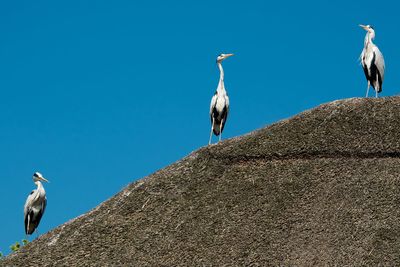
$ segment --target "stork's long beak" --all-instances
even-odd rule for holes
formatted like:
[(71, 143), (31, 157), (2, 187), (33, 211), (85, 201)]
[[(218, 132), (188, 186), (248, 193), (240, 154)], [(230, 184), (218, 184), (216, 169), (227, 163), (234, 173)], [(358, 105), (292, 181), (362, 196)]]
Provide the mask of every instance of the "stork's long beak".
[(364, 30), (368, 31), (368, 30), (367, 26), (360, 24), (358, 25), (364, 29)]
[(50, 183), (48, 180), (43, 177), (40, 177), (39, 179), (46, 182)]
[(225, 54), (225, 58), (227, 58), (234, 55), (235, 54)]

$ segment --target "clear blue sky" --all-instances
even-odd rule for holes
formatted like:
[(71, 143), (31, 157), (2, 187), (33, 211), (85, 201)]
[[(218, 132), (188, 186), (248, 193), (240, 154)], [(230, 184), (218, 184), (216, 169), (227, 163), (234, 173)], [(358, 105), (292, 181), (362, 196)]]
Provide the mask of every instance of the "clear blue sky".
[(35, 186), (31, 178), (34, 171), (41, 171), (52, 183), (45, 185), (48, 198), (48, 206), (39, 228), (41, 234), (91, 209), (119, 191), (128, 184), (172, 163), (193, 151), (207, 144), (210, 127), (209, 116), (209, 104), (218, 82), (219, 73), (215, 63), (217, 55), (223, 52), (236, 54), (224, 62), (225, 84), (231, 101), (231, 110), (224, 133), (223, 139), (244, 134), (325, 102), (344, 98), (365, 96), (366, 82), (358, 58), (361, 52), (365, 33), (357, 24), (372, 24), (377, 32), (375, 41), (385, 56), (387, 70), (381, 96), (396, 95), (400, 92), (398, 14), (399, 2), (351, 1), (205, 1), (4, 1), (0, 3), (0, 136), (1, 204), (0, 251), (8, 254), (11, 243), (24, 238), (23, 207), (26, 197)]

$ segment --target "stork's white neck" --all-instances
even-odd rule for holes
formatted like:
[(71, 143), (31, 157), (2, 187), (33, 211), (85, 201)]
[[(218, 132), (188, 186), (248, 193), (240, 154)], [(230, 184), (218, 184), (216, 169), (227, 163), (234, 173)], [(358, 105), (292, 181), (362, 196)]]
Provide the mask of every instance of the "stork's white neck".
[(364, 44), (365, 48), (366, 47), (370, 44), (373, 44), (372, 40), (375, 38), (375, 34), (368, 31), (365, 37)]
[(44, 195), (45, 193), (45, 192), (44, 188), (41, 182), (39, 181), (35, 181), (36, 186), (37, 184), (37, 189), (38, 195)]
[(224, 78), (224, 72), (221, 62), (217, 62), (218, 67), (220, 71), (220, 82), (222, 80), (223, 82)]
[(226, 94), (226, 92), (224, 86), (224, 70), (223, 70), (221, 62), (217, 62), (218, 67), (220, 71), (220, 76), (219, 83), (217, 88), (217, 92), (219, 95)]

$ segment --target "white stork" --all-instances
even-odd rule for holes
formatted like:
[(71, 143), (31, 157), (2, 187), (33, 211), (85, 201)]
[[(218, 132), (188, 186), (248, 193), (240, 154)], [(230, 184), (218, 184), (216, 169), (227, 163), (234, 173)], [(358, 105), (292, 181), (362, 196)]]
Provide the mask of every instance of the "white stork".
[(219, 141), (221, 141), (222, 132), (224, 128), (227, 118), (229, 111), (229, 98), (225, 89), (224, 82), (224, 73), (221, 62), (234, 54), (220, 54), (217, 58), (217, 64), (220, 71), (220, 77), (217, 89), (214, 95), (211, 100), (210, 107), (211, 131), (210, 133), (209, 144), (211, 144), (212, 134), (213, 133), (217, 136), (219, 136)]
[(41, 175), (38, 171), (33, 174), (33, 182), (37, 185), (37, 189), (33, 190), (28, 196), (24, 207), (24, 211), (25, 231), (26, 235), (30, 235), (36, 230), (45, 211), (46, 205), (47, 204), (46, 193), (42, 184), (40, 181), (50, 182)]
[(368, 84), (366, 96), (367, 98), (369, 92), (370, 84), (374, 88), (376, 93), (376, 97), (378, 97), (378, 93), (382, 92), (382, 84), (384, 79), (385, 65), (384, 59), (382, 54), (377, 46), (372, 42), (375, 37), (375, 32), (372, 26), (368, 25), (358, 25), (367, 31), (364, 42), (364, 48), (361, 54), (360, 58), (361, 62)]

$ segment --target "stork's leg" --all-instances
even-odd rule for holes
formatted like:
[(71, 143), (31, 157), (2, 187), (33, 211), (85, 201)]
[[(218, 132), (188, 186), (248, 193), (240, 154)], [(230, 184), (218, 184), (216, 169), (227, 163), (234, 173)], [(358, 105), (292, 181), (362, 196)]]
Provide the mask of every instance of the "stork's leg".
[(370, 86), (370, 82), (368, 79), (368, 85), (366, 95), (367, 98), (368, 96)]
[(214, 119), (213, 117), (212, 122), (210, 134), (209, 141), (209, 146), (211, 143), (213, 130), (214, 124)]
[(376, 98), (378, 98), (378, 90), (375, 90), (376, 94)]
[(222, 129), (223, 121), (224, 121), (222, 118), (220, 125), (220, 129), (219, 142), (221, 141), (222, 135)]

